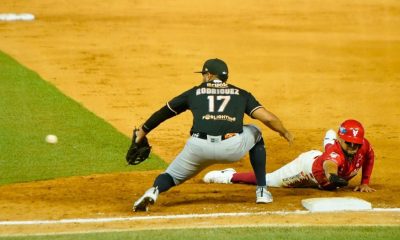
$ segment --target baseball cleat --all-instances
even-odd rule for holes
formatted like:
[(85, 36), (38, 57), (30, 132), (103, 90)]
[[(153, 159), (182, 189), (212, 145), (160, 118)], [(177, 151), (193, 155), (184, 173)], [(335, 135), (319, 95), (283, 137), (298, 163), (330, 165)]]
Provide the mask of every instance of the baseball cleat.
[(153, 187), (149, 189), (148, 189), (141, 198), (140, 198), (134, 203), (133, 210), (135, 212), (144, 211), (148, 211), (149, 205), (153, 205), (155, 202), (158, 196), (159, 192), (157, 187)]
[(273, 202), (273, 198), (271, 193), (268, 191), (266, 187), (261, 187), (257, 186), (256, 193), (256, 203), (259, 204), (264, 204)]
[(336, 133), (334, 130), (331, 129), (327, 131), (325, 135), (323, 143), (323, 145), (324, 149), (326, 145), (329, 144), (334, 144), (334, 142), (337, 138)]
[(226, 168), (228, 169), (221, 170), (211, 171), (206, 174), (203, 178), (203, 181), (206, 183), (213, 183), (230, 184), (232, 183), (231, 180), (233, 176), (234, 172), (235, 173), (237, 172), (232, 168)]

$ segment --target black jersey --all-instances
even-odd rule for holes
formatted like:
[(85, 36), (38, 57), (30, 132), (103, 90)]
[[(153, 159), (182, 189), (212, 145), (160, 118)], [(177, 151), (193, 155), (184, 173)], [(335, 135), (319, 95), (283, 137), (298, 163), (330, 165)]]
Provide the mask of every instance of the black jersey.
[(167, 103), (168, 108), (177, 114), (181, 113), (189, 109), (193, 115), (193, 123), (191, 131), (194, 132), (205, 133), (211, 135), (223, 135), (227, 133), (237, 133), (243, 131), (243, 120), (244, 114), (251, 116), (254, 111), (262, 106), (254, 97), (252, 94), (233, 85), (222, 82), (218, 80), (214, 81), (206, 82), (189, 90), (174, 98)]

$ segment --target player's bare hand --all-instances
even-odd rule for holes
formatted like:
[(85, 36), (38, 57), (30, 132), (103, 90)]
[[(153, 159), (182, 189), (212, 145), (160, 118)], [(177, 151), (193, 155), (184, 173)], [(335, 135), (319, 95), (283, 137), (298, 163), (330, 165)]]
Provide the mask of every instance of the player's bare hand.
[(289, 143), (291, 145), (292, 145), (294, 140), (294, 136), (288, 131), (284, 132), (286, 133), (280, 134), (280, 135), (286, 139)]
[(366, 192), (375, 192), (376, 190), (370, 187), (368, 187), (370, 186), (366, 184), (362, 184), (360, 185), (355, 187), (353, 191)]
[(135, 135), (136, 137), (135, 142), (137, 143), (141, 142), (141, 141), (146, 135), (147, 134), (143, 131), (142, 127), (138, 127), (140, 128), (133, 130), (135, 131)]

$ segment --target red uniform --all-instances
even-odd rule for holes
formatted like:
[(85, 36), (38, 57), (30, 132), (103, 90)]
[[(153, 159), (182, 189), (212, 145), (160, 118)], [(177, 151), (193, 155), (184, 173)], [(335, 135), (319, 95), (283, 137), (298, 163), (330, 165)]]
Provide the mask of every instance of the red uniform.
[[(267, 185), (271, 187), (311, 187), (313, 186), (325, 189), (333, 189), (327, 178), (323, 168), (323, 163), (328, 160), (334, 161), (338, 167), (338, 176), (350, 181), (355, 176), (362, 167), (362, 177), (361, 184), (369, 184), (370, 178), (374, 163), (374, 153), (368, 140), (364, 138), (361, 146), (352, 159), (345, 155), (338, 141), (334, 139), (333, 143), (329, 143), (325, 145), (325, 152), (321, 152), (316, 150), (312, 150), (301, 154), (294, 160), (271, 173), (266, 174)], [(254, 173), (248, 172), (250, 173), (234, 173), (230, 181), (234, 183), (242, 183), (255, 184), (256, 180), (255, 179)]]
[[(337, 164), (337, 175), (342, 178), (348, 181), (357, 175), (358, 171), (362, 168), (362, 173), (361, 185), (355, 188), (357, 190), (370, 192), (375, 190), (368, 187), (374, 163), (374, 152), (368, 140), (364, 138), (364, 128), (358, 121), (350, 119), (343, 122), (337, 132), (338, 135), (345, 145), (341, 146), (337, 138), (336, 132), (331, 129), (327, 131), (323, 142), (325, 151), (312, 150), (302, 153), (295, 159), (275, 171), (266, 174), (266, 178), (267, 186), (272, 187), (317, 187), (328, 190), (336, 189), (337, 184), (330, 183), (323, 168), (325, 161), (332, 161)], [(204, 178), (204, 182), (215, 183), (240, 183), (255, 184), (255, 177), (253, 173), (236, 173), (233, 169), (226, 171), (210, 171)], [(352, 151), (353, 155), (346, 153)]]
[(374, 152), (368, 140), (364, 138), (363, 143), (354, 156), (353, 159), (349, 159), (345, 154), (342, 149), (338, 141), (335, 141), (334, 144), (328, 144), (325, 146), (325, 150), (321, 156), (317, 157), (312, 166), (312, 172), (315, 178), (322, 188), (328, 184), (328, 180), (323, 169), (323, 163), (328, 160), (334, 161), (338, 166), (338, 176), (339, 176), (347, 180), (349, 180), (356, 176), (362, 166), (362, 177), (361, 184), (369, 184), (370, 179), (374, 163)]

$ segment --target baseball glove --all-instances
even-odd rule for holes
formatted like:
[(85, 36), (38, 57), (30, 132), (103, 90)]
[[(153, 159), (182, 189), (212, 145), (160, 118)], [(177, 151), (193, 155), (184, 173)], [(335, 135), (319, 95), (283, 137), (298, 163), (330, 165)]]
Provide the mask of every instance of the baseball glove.
[(134, 129), (133, 133), (132, 142), (126, 155), (126, 160), (129, 165), (135, 165), (139, 164), (148, 158), (151, 151), (151, 146), (150, 146), (147, 138), (143, 136), (143, 138), (140, 142), (136, 143), (136, 137), (137, 139), (136, 133), (139, 129)]
[(329, 177), (328, 181), (327, 181), (319, 187), (322, 188), (324, 190), (335, 190), (338, 188), (343, 187), (348, 185), (348, 181), (344, 179), (336, 174), (330, 173), (330, 177)]
[(348, 181), (341, 177), (335, 174), (333, 174), (331, 173), (329, 178), (329, 182), (333, 184), (334, 186), (339, 187), (344, 187), (348, 185)]

